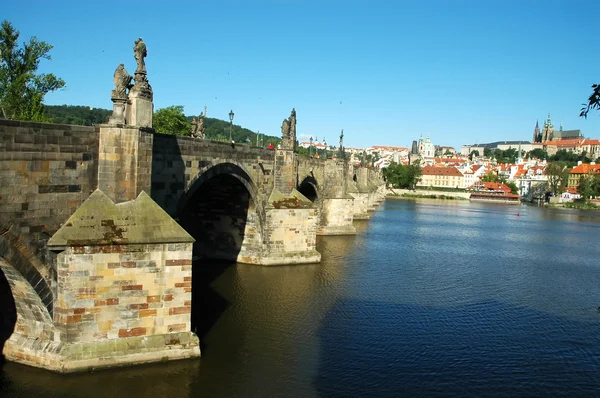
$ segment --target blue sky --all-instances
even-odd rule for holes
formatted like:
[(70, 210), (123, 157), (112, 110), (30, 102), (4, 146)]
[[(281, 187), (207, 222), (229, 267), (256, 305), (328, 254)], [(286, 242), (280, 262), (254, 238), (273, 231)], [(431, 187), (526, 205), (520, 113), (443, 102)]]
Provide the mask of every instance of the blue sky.
[(134, 40), (142, 36), (148, 48), (146, 63), (155, 98), (155, 109), (172, 105), (184, 105), (186, 114), (199, 114), (207, 104), (209, 116), (227, 120), (230, 108), (235, 112), (234, 123), (272, 135), (279, 135), (281, 123), (295, 106), (298, 116), (298, 134), (301, 141), (312, 135), (336, 145), (340, 130), (344, 129), (346, 147), (381, 145), (410, 146), (412, 140), (429, 135), (435, 144), (456, 146), (501, 140), (531, 140), (536, 118), (542, 123), (549, 111), (557, 129), (561, 120), (565, 129), (581, 129), (585, 137), (600, 138), (600, 111), (589, 115), (587, 120), (578, 117), (579, 109), (591, 92), (591, 83), (600, 83), (600, 56), (595, 31), (600, 2), (571, 0), (344, 1), (308, 0), (166, 2), (162, 1), (92, 2), (24, 1), (3, 3), (0, 19), (8, 19), (21, 33), (21, 42), (33, 35), (53, 45), (52, 61), (41, 63), (41, 70), (54, 73), (66, 80), (67, 88), (47, 96), (46, 104), (64, 104), (111, 108), (112, 74), (120, 62), (132, 75), (136, 66), (132, 51)]

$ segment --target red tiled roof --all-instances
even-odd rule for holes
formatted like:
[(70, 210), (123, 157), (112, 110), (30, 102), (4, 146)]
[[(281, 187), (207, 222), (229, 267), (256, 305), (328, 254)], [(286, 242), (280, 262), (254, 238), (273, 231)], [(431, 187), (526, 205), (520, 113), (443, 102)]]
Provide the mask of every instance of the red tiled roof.
[(506, 193), (510, 193), (511, 192), (511, 188), (507, 186), (507, 185), (503, 183), (491, 182), (479, 182), (468, 188), (469, 190), (477, 189), (481, 191), (502, 191)]
[(600, 145), (600, 140), (596, 139), (586, 139), (588, 140), (584, 140), (583, 145)]
[(579, 165), (570, 170), (571, 175), (572, 174), (581, 174), (596, 173), (600, 173), (600, 164), (593, 164), (595, 165), (583, 163)]
[(425, 166), (422, 170), (422, 174), (425, 175), (431, 175), (452, 176), (463, 176), (461, 172), (457, 169), (454, 167), (443, 167)]
[(542, 145), (548, 146), (567, 147), (583, 145), (584, 139), (567, 139), (569, 140), (549, 141), (543, 142)]

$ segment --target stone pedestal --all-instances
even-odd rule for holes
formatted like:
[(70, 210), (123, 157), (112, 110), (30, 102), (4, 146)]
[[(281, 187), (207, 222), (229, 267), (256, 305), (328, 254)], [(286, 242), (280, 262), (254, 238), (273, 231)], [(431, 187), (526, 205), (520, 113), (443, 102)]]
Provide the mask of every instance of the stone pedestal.
[(279, 149), (275, 151), (275, 167), (273, 172), (274, 178), (274, 189), (285, 195), (289, 195), (297, 186), (297, 155), (292, 149)]
[(117, 203), (135, 199), (143, 190), (150, 194), (151, 183), (153, 134), (132, 126), (101, 125), (99, 137), (99, 153), (98, 186), (110, 199)]
[(127, 110), (128, 115), (127, 120), (127, 124), (133, 126), (147, 128), (152, 128), (153, 106), (153, 101), (143, 96), (138, 96), (133, 90), (130, 94)]
[(317, 235), (356, 235), (356, 228), (352, 225), (354, 208), (354, 199), (349, 196), (348, 198), (328, 199), (323, 199), (321, 207), (320, 222), (317, 231)]
[(113, 104), (113, 112), (108, 122), (111, 125), (123, 125), (127, 123), (126, 118), (125, 112), (127, 103), (127, 98), (112, 98)]
[(127, 124), (141, 128), (152, 128), (153, 106), (153, 91), (148, 81), (146, 72), (138, 70), (135, 74), (135, 83), (129, 93), (129, 101), (127, 109)]

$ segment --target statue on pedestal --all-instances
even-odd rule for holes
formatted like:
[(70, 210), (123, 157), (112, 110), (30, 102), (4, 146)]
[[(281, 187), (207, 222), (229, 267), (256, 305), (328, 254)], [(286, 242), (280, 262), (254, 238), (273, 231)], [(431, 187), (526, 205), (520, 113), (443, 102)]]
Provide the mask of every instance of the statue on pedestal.
[(127, 91), (133, 86), (131, 83), (133, 77), (125, 70), (123, 62), (117, 68), (114, 73), (113, 81), (115, 88), (111, 94), (111, 98), (116, 99), (127, 99), (128, 95)]
[(147, 55), (147, 50), (146, 46), (141, 37), (134, 42), (134, 46), (133, 48), (134, 52), (134, 56), (137, 63), (136, 73), (146, 73), (146, 68), (144, 59)]
[(293, 108), (291, 114), (288, 119), (283, 120), (281, 129), (282, 133), (281, 149), (290, 149), (295, 150), (296, 140), (296, 112)]
[(205, 137), (205, 133), (204, 120), (205, 116), (202, 112), (197, 119), (194, 117), (192, 121), (192, 130), (191, 135), (193, 138), (204, 139)]
[(343, 128), (341, 131), (339, 143), (339, 153), (338, 157), (342, 159), (346, 158), (345, 157), (345, 153), (343, 145), (343, 138), (344, 136), (343, 132)]
[(137, 39), (133, 47), (134, 55), (137, 65), (134, 79), (135, 83), (131, 91), (134, 97), (141, 97), (152, 101), (153, 97), (152, 89), (148, 82), (145, 62), (145, 58), (147, 55), (147, 48), (141, 37)]
[(114, 85), (114, 89), (111, 93), (111, 99), (113, 102), (113, 113), (109, 119), (109, 124), (126, 124), (125, 115), (125, 109), (128, 98), (128, 92), (132, 87), (131, 80), (132, 82), (132, 76), (124, 69), (124, 64), (120, 64), (115, 70), (113, 79)]

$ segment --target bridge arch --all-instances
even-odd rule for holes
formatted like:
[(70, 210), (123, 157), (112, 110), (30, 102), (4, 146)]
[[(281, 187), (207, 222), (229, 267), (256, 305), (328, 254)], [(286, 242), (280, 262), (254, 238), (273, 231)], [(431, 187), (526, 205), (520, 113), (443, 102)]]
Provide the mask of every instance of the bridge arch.
[(49, 315), (52, 316), (54, 311), (54, 292), (51, 287), (56, 280), (56, 269), (49, 264), (53, 262), (53, 253), (49, 252), (44, 252), (37, 247), (41, 242), (39, 233), (35, 233), (26, 238), (23, 234), (14, 233), (11, 227), (0, 233), (0, 260), (3, 259), (13, 267), (31, 287), (36, 294), (40, 299)]
[(37, 292), (16, 267), (0, 256), (0, 360), (3, 353), (10, 359), (18, 358), (21, 348), (17, 341), (19, 336), (31, 339), (47, 341), (52, 341), (54, 327), (51, 315)]
[(202, 168), (180, 200), (178, 206), (177, 217), (180, 223), (196, 240), (194, 247), (194, 257), (251, 263), (257, 262), (256, 256), (260, 254), (262, 239), (263, 211), (259, 198), (259, 190), (249, 174), (243, 166), (234, 161), (212, 163)]
[(302, 180), (298, 186), (297, 190), (308, 199), (313, 202), (319, 201), (320, 197), (320, 191), (319, 186), (316, 180), (313, 175), (308, 175)]

